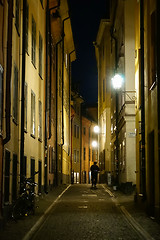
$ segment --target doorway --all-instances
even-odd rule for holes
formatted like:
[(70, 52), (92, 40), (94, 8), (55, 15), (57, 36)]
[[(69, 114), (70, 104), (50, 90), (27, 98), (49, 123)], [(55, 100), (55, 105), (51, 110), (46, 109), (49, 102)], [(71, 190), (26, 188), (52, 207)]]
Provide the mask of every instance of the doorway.
[(152, 216), (154, 216), (154, 212), (155, 198), (155, 160), (154, 149), (155, 145), (154, 140), (154, 131), (152, 131), (148, 136), (148, 147), (149, 145), (148, 152), (148, 179), (149, 195), (149, 214)]

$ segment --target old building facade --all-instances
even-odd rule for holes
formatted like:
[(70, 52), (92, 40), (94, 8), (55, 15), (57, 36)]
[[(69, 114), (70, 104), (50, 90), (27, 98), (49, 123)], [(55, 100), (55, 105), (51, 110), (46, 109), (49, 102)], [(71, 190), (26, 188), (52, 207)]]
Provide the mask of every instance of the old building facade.
[[(71, 96), (71, 62), (75, 60), (75, 50), (67, 0), (59, 1), (40, 0), (34, 1), (19, 0), (7, 1), (0, 1), (0, 9), (1, 13), (0, 20), (1, 27), (0, 38), (0, 121), (0, 183), (1, 200), (0, 203), (1, 211), (1, 215), (7, 216), (10, 205), (14, 202), (19, 195), (20, 188), (20, 184), (25, 176), (29, 177), (33, 176), (38, 185), (36, 192), (48, 191), (55, 185), (62, 183), (69, 183), (71, 171), (71, 133), (71, 110), (70, 106)], [(39, 174), (34, 175), (36, 170)]]

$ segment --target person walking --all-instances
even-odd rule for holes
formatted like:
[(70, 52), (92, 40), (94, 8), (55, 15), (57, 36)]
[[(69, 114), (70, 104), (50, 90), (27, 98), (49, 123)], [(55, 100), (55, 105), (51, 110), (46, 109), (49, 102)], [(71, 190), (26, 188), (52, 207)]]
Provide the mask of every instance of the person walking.
[(99, 167), (97, 166), (97, 162), (93, 162), (95, 163), (91, 166), (91, 173), (92, 187), (95, 187), (96, 189), (97, 180), (97, 176), (99, 171)]

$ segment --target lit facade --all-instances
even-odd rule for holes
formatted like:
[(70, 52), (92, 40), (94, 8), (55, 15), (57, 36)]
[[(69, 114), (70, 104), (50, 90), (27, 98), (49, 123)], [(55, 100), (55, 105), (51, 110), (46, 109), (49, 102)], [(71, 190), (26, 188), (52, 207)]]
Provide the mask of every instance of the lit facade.
[[(97, 118), (97, 107), (91, 108), (91, 109), (86, 107), (85, 112), (83, 112), (82, 117), (82, 129), (81, 134), (82, 138), (81, 157), (81, 183), (85, 183), (90, 184), (91, 182), (91, 173), (90, 168), (94, 163), (94, 161), (96, 161), (98, 166), (99, 166), (98, 149), (98, 134), (94, 132), (94, 127), (97, 126), (97, 122), (95, 121)], [(94, 141), (97, 144), (93, 144)]]
[[(9, 1), (4, 0), (0, 2), (0, 22), (1, 26), (0, 31), (0, 194), (0, 206), (3, 211), (3, 216), (6, 216), (10, 205), (15, 201), (19, 194), (20, 186), (24, 176), (29, 177), (34, 175), (35, 171), (38, 171), (34, 178), (38, 185), (35, 192), (49, 191), (54, 185), (62, 183), (69, 183), (71, 172), (71, 110), (70, 106), (71, 94), (71, 62), (75, 60), (75, 51), (70, 19), (68, 13), (68, 4), (66, 0), (60, 1), (39, 0), (35, 1), (30, 0), (26, 1), (19, 0)], [(25, 8), (22, 7), (25, 3)]]
[[(135, 51), (136, 49), (135, 67), (136, 71), (135, 76), (135, 82), (137, 94), (136, 111), (136, 145), (137, 169), (136, 173), (137, 179), (137, 199), (141, 202), (146, 203), (147, 210), (150, 215), (159, 218), (160, 214), (160, 166), (159, 164), (160, 160), (159, 145), (160, 141), (159, 137), (160, 121), (159, 112), (160, 114), (159, 103), (159, 56), (160, 50), (157, 44), (160, 38), (158, 32), (159, 14), (158, 14), (160, 7), (158, 1), (144, 1), (144, 5), (140, 2), (136, 2), (136, 14), (135, 18), (136, 28), (136, 34)], [(139, 19), (144, 19), (144, 22)]]
[(75, 183), (80, 183), (81, 181), (81, 146), (82, 120), (81, 109), (81, 105), (83, 102), (83, 98), (77, 93), (73, 91), (72, 92), (72, 99), (74, 112), (74, 116), (72, 120), (72, 157), (71, 161), (72, 167), (72, 175), (73, 177), (72, 182)]
[[(135, 50), (134, 52), (135, 40), (135, 27), (134, 23), (135, 15), (135, 11), (134, 0), (132, 1), (112, 1), (110, 12), (110, 19), (102, 19), (101, 21), (95, 45), (98, 71), (98, 120), (102, 135), (99, 135), (99, 149), (100, 165), (103, 175), (102, 181), (106, 181), (108, 174), (112, 176), (112, 184), (118, 185), (129, 182), (132, 184), (136, 184), (136, 157), (135, 134), (135, 83), (134, 79), (135, 75), (134, 64)], [(124, 76), (124, 80), (121, 90), (114, 90), (111, 84), (111, 80), (117, 72), (118, 73)]]

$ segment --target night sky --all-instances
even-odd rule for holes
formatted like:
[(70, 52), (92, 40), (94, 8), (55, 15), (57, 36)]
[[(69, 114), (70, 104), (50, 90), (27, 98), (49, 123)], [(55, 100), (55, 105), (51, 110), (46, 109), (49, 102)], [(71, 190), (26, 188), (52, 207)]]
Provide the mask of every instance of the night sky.
[(94, 48), (93, 43), (96, 39), (101, 18), (107, 18), (108, 10), (107, 4), (108, 0), (69, 0), (70, 11), (70, 15), (72, 24), (72, 29), (75, 43), (77, 60), (72, 63), (72, 83), (77, 86), (80, 93), (86, 102), (87, 103), (96, 103), (98, 100), (98, 77), (96, 61), (95, 52)]

